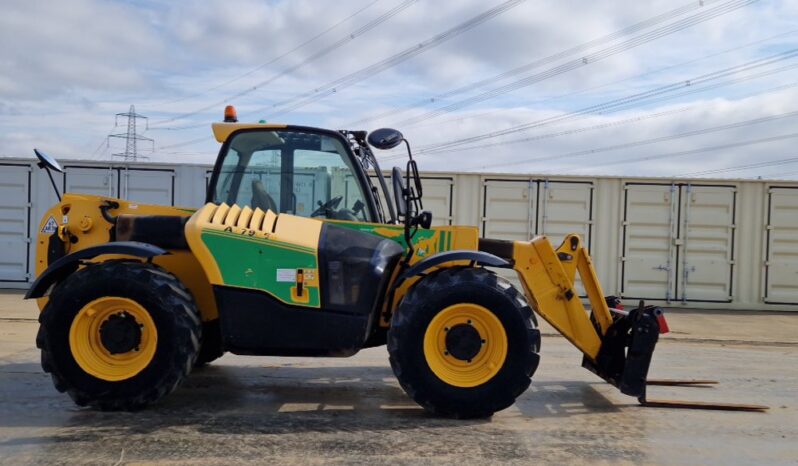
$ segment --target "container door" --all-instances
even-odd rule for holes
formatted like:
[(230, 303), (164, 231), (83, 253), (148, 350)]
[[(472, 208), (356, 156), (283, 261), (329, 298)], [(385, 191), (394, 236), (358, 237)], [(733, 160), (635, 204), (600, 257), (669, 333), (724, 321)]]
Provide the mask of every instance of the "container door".
[(798, 188), (786, 188), (774, 187), (769, 190), (768, 203), (768, 216), (765, 273), (765, 302), (776, 304), (798, 304)]
[(30, 236), (29, 232), (30, 204), (30, 166), (0, 165), (0, 252), (0, 281), (24, 282), (28, 280)]
[(116, 198), (119, 194), (118, 179), (118, 171), (111, 168), (82, 167), (76, 166), (67, 166), (63, 168), (65, 172), (64, 179), (64, 192), (88, 194), (112, 197)]
[[(593, 183), (575, 182), (551, 181), (544, 180), (539, 183), (540, 198), (538, 211), (538, 229), (536, 233), (540, 235), (546, 235), (555, 248), (559, 246), (566, 235), (573, 233), (579, 234), (590, 251), (593, 219)], [(577, 273), (576, 288), (580, 297), (587, 297), (580, 278)]]
[(494, 239), (517, 240), (529, 240), (534, 236), (537, 228), (536, 221), (538, 182), (531, 180), (508, 180), (488, 179), (483, 182), (483, 213), (481, 225), (482, 237)]
[(557, 247), (565, 236), (572, 233), (579, 234), (589, 249), (591, 237), (593, 220), (593, 183), (550, 181), (542, 181), (540, 187), (540, 196), (538, 220), (539, 226), (537, 233), (548, 236), (553, 245)]
[(666, 184), (636, 184), (630, 183), (625, 186), (624, 205), (622, 273), (622, 297), (632, 299), (650, 299), (671, 301), (675, 295), (675, 284), (674, 277), (676, 257), (678, 199), (678, 186)]
[(131, 169), (122, 169), (122, 198), (146, 204), (163, 205), (174, 205), (174, 171), (170, 170), (153, 170)]
[(736, 188), (728, 186), (703, 186), (687, 185), (681, 187), (681, 217), (677, 282), (677, 297), (683, 301), (697, 301), (730, 302), (732, 298), (732, 276), (734, 264), (734, 255)]
[(423, 199), (423, 207), (432, 213), (432, 226), (443, 226), (452, 224), (454, 180), (449, 177), (422, 177)]
[[(421, 179), (423, 191), (423, 209), (432, 212), (432, 226), (438, 226), (451, 225), (453, 217), (453, 204), (454, 180), (450, 177), (423, 177), (422, 175)], [(372, 174), (370, 177), (372, 183), (378, 190), (380, 197), (380, 201), (386, 220), (389, 220), (390, 215), (378, 177)], [(391, 175), (384, 175), (385, 180), (388, 190), (389, 202), (394, 203)]]

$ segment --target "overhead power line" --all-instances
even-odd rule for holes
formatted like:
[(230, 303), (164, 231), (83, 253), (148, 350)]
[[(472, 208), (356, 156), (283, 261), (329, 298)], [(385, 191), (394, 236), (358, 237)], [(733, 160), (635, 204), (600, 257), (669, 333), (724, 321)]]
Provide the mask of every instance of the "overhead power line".
[[(694, 172), (677, 176), (688, 177), (692, 177), (710, 175), (721, 173), (744, 170), (786, 165), (798, 162), (798, 157), (791, 157), (782, 159), (735, 166)], [(794, 173), (782, 173), (783, 176), (790, 175)]]
[[(644, 115), (628, 119), (615, 121), (597, 125), (590, 127), (564, 131), (552, 134), (528, 137), (472, 146), (455, 148), (437, 151), (434, 153), (456, 152), (500, 146), (541, 139), (544, 138), (539, 136), (553, 137), (557, 135), (572, 134), (594, 129), (602, 129), (608, 127), (614, 127), (649, 119), (659, 118), (671, 114), (692, 110), (693, 106), (688, 106), (673, 110)], [(763, 95), (791, 88), (798, 87), (798, 82), (791, 83), (777, 86), (745, 96), (746, 97)], [(689, 93), (702, 92), (709, 88), (713, 89), (720, 86), (716, 85), (694, 90)], [(734, 80), (734, 82), (728, 81), (720, 84), (726, 85), (738, 83), (743, 80)], [(681, 97), (687, 93), (681, 93), (669, 96), (670, 98)], [(798, 63), (789, 67), (790, 69), (798, 67)], [(664, 97), (657, 100), (666, 100)]]
[(585, 167), (579, 167), (571, 169), (571, 171), (583, 171), (603, 167), (622, 164), (629, 164), (682, 157), (699, 153), (756, 145), (796, 138), (798, 138), (798, 133), (791, 133), (782, 135), (743, 141), (682, 151), (658, 154), (627, 159), (605, 162)]
[(634, 48), (715, 18), (758, 1), (759, 0), (732, 0), (716, 7), (693, 15), (674, 22), (579, 58), (574, 59), (549, 69), (497, 87), (410, 118), (397, 122), (396, 126), (409, 125), (423, 121), (478, 103), (483, 102), (508, 93), (592, 64)]
[(221, 88), (238, 81), (255, 73), (279, 61), (320, 38), (379, 2), (380, 0), (373, 0), (346, 17), (337, 22), (291, 49), (248, 71), (209, 88), (202, 92), (153, 105), (157, 106), (175, 103), (198, 97)]
[[(482, 149), (510, 144), (535, 141), (569, 135), (621, 126), (646, 120), (664, 117), (698, 109), (697, 105), (692, 105), (655, 113), (641, 115), (636, 117), (612, 121), (596, 125), (571, 129), (557, 132), (541, 134), (527, 137), (472, 146), (455, 148), (436, 151), (435, 154), (450, 152), (459, 152), (476, 149)], [(534, 161), (545, 160), (553, 156), (546, 156), (537, 158), (498, 164), (484, 165), (463, 168), (466, 170), (471, 170), (489, 168), (514, 164), (520, 164)], [(759, 96), (791, 88), (798, 87), (798, 82), (776, 86), (765, 90), (743, 96), (746, 98), (754, 96)], [(403, 154), (380, 158), (384, 161), (389, 159), (393, 159), (406, 156)], [(418, 154), (418, 150), (413, 153)]]
[(286, 114), (311, 103), (320, 100), (401, 63), (440, 45), (445, 42), (523, 3), (526, 0), (509, 0), (447, 30), (387, 58), (359, 70), (317, 87), (312, 90), (257, 110), (256, 113), (268, 112), (272, 115)]
[[(784, 52), (757, 59), (738, 65), (659, 87), (574, 111), (514, 126), (469, 137), (425, 145), (416, 150), (415, 154), (432, 153), (439, 150), (462, 146), (486, 140), (504, 136), (555, 123), (561, 122), (579, 116), (623, 108), (629, 108), (630, 104), (649, 103), (654, 98), (661, 97), (667, 94), (708, 83), (743, 72), (770, 65), (798, 56), (798, 49), (791, 49)], [(708, 89), (704, 87), (699, 90), (688, 90), (692, 92)], [(730, 81), (738, 81), (743, 78), (737, 78)]]
[[(577, 90), (546, 97), (525, 104), (528, 105), (536, 105), (574, 97), (592, 91), (657, 74), (671, 69), (680, 68), (713, 58), (726, 54), (737, 51), (790, 35), (797, 33), (798, 29), (793, 29), (747, 43), (739, 45), (686, 61), (670, 65), (631, 76), (597, 85), (587, 87)], [(466, 120), (476, 118), (481, 118), (487, 115), (503, 112), (507, 112), (507, 109), (501, 108), (495, 108), (490, 110), (473, 114), (456, 116), (446, 120), (438, 121), (421, 122), (404, 126), (403, 127), (438, 125)], [(486, 147), (496, 145), (502, 143), (493, 143), (473, 147)]]
[[(423, 145), (414, 151), (414, 155), (429, 154), (436, 154), (452, 152), (461, 152), (471, 150), (482, 149), (543, 139), (582, 132), (591, 130), (608, 128), (660, 117), (692, 109), (692, 106), (640, 116), (623, 120), (619, 120), (597, 125), (558, 132), (500, 141), (491, 143), (455, 147), (446, 149), (425, 150)], [(695, 93), (698, 93), (766, 76), (798, 67), (798, 63), (767, 72), (744, 76), (712, 85), (660, 97), (654, 100), (647, 100), (645, 104), (664, 101)], [(743, 96), (744, 97), (759, 96), (792, 88), (798, 87), (798, 81), (787, 84), (776, 86), (765, 90)], [(404, 153), (397, 152), (381, 158), (382, 161), (405, 157)], [(615, 108), (610, 111), (600, 112), (604, 114), (612, 113), (630, 108), (632, 104), (628, 106)], [(586, 119), (590, 114), (574, 115), (572, 119)]]
[[(521, 138), (460, 148), (460, 147), (435, 151), (435, 154), (451, 152), (459, 152), (468, 150), (481, 149), (518, 143), (536, 141), (581, 133), (589, 131), (612, 128), (629, 124), (676, 114), (690, 110), (690, 107), (682, 107), (665, 111), (642, 115), (630, 118), (584, 127), (537, 135)], [(489, 167), (500, 166), (504, 163), (488, 165)]]
[(367, 122), (402, 113), (437, 102), (444, 99), (465, 93), (529, 71), (539, 67), (576, 54), (581, 53), (603, 43), (608, 43), (625, 36), (667, 21), (686, 13), (720, 0), (711, 0), (710, 2), (694, 1), (674, 9), (639, 22), (606, 35), (553, 54), (491, 77), (473, 82), (469, 84), (419, 100), (404, 108), (394, 108), (378, 114), (368, 116), (342, 125), (342, 127), (353, 127)]
[[(417, 155), (467, 151), (519, 143), (567, 134), (582, 132), (582, 130), (598, 129), (636, 122), (645, 119), (657, 118), (674, 112), (687, 110), (691, 107), (683, 107), (674, 111), (667, 111), (598, 125), (582, 129), (572, 130), (501, 141), (483, 144), (464, 146), (459, 146), (443, 149), (426, 149), (427, 146), (421, 146), (413, 152)], [(645, 104), (669, 100), (691, 94), (698, 93), (774, 74), (798, 67), (798, 63), (774, 70), (741, 77), (715, 84), (664, 96), (651, 100), (645, 100)], [(758, 96), (791, 88), (798, 87), (798, 83), (794, 82), (771, 88), (751, 95)], [(549, 123), (548, 119), (540, 120), (544, 122), (539, 126), (545, 126), (552, 124), (574, 119), (584, 119), (591, 115), (587, 113), (567, 114), (571, 117)], [(634, 103), (628, 105), (613, 108), (609, 111), (597, 112), (604, 115), (631, 108)], [(404, 157), (404, 153), (395, 153), (381, 159), (388, 160)]]
[(115, 121), (114, 127), (113, 125), (106, 133), (106, 136), (103, 137), (101, 142), (98, 145), (91, 153), (88, 157), (88, 159), (93, 160), (97, 160), (101, 159), (104, 155), (104, 151), (100, 151), (104, 148), (109, 148), (108, 135), (118, 126)]
[(553, 161), (574, 158), (606, 152), (626, 149), (691, 137), (767, 123), (779, 120), (798, 116), (798, 111), (794, 111), (785, 113), (747, 120), (690, 131), (658, 137), (595, 148), (554, 155), (548, 155), (507, 162), (485, 165), (483, 165), (479, 168), (493, 168), (505, 166), (510, 166), (539, 161)]
[[(307, 93), (285, 101), (276, 103), (272, 106), (298, 101), (292, 109), (298, 108), (332, 93), (343, 87), (347, 87), (415, 56), (481, 24), (518, 5), (526, 0), (509, 0), (468, 20), (452, 28), (389, 58), (352, 73)], [(193, 144), (202, 141), (195, 139), (174, 144), (167, 147), (180, 147)], [(197, 111), (167, 120), (161, 121), (164, 123), (195, 114), (213, 107), (209, 106)], [(252, 113), (263, 113), (268, 108), (261, 108)], [(291, 110), (283, 109), (284, 113)], [(195, 127), (192, 125), (185, 128)]]
[(406, 0), (339, 40), (312, 54), (297, 64), (284, 69), (271, 77), (237, 93), (231, 95), (223, 99), (195, 110), (156, 122), (152, 125), (159, 125), (174, 121), (204, 112), (211, 109), (217, 108), (233, 99), (238, 98), (253, 92), (270, 83), (297, 70), (306, 65), (336, 50), (395, 16), (419, 0)]
[[(425, 151), (421, 149), (414, 150), (414, 155), (427, 154), (437, 154), (453, 152), (461, 152), (471, 150), (480, 150), (493, 147), (515, 144), (552, 138), (568, 135), (626, 125), (646, 120), (658, 118), (696, 109), (693, 104), (685, 107), (633, 117), (590, 126), (531, 136), (483, 144), (430, 151)], [(798, 81), (788, 84), (780, 85), (761, 91), (745, 95), (743, 97), (759, 96), (792, 88), (798, 87)], [(395, 153), (379, 159), (385, 161), (405, 157), (404, 153)], [(465, 170), (493, 167), (498, 165), (483, 165), (478, 167), (469, 167)], [(547, 156), (532, 160), (526, 159), (521, 163), (532, 161), (545, 160), (552, 156)], [(708, 86), (691, 92), (701, 92), (708, 88), (716, 88), (720, 86)], [(723, 85), (734, 84), (742, 80), (734, 80), (734, 82), (729, 81), (722, 83)], [(669, 96), (669, 98), (680, 97), (686, 93), (682, 93)], [(590, 115), (582, 115), (576, 118), (583, 119)], [(658, 100), (666, 100), (665, 97)], [(497, 166), (506, 165), (502, 163)], [(790, 68), (798, 66), (797, 64)]]
[(779, 171), (779, 172), (774, 174), (765, 176), (765, 178), (774, 179), (785, 179), (788, 177), (794, 176), (798, 175), (798, 171), (792, 171), (788, 172)]
[(207, 142), (210, 140), (206, 135), (202, 137), (193, 139), (192, 140), (184, 141), (168, 145), (158, 147), (158, 151), (165, 149), (169, 149), (188, 146), (202, 142)]

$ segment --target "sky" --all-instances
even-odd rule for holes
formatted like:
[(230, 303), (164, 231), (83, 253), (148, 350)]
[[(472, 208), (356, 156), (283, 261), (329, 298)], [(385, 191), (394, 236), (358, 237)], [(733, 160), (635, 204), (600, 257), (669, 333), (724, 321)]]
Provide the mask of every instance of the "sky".
[[(154, 140), (139, 142), (140, 154), (155, 162), (212, 163), (219, 149), (209, 125), (222, 119), (225, 104), (235, 104), (241, 121), (284, 123), (339, 129), (399, 128), (413, 147), (422, 171), (467, 171), (542, 174), (617, 175), (798, 179), (798, 2), (787, 0), (599, 0), (506, 0), (439, 2), (428, 0), (281, 0), (69, 1), (5, 0), (0, 21), (0, 157), (29, 157), (34, 146), (59, 159), (109, 160), (124, 149), (124, 139), (106, 137), (126, 132), (127, 119), (114, 117), (135, 105), (139, 135)], [(385, 169), (405, 161), (401, 151), (377, 153)]]

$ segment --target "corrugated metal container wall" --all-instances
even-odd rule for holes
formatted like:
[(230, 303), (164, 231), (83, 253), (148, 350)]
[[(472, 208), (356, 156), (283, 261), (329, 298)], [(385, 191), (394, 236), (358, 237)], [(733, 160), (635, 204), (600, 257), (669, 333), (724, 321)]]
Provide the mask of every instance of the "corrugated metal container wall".
[(28, 261), (30, 246), (30, 212), (31, 202), (30, 195), (31, 167), (27, 165), (0, 163), (0, 281), (9, 282), (27, 282), (29, 278), (29, 265)]
[(769, 189), (767, 197), (767, 222), (765, 272), (765, 289), (764, 302), (769, 303), (798, 304), (798, 254), (798, 186), (787, 187), (774, 186)]
[[(798, 182), (772, 182), (752, 180), (697, 180), (643, 179), (616, 177), (550, 177), (468, 173), (424, 173), (424, 208), (433, 212), (433, 225), (477, 225), (483, 237), (525, 241), (537, 235), (546, 235), (556, 246), (566, 233), (579, 233), (590, 248), (605, 294), (621, 295), (630, 305), (641, 299), (673, 307), (729, 309), (798, 310)], [(203, 204), (212, 167), (205, 165), (135, 164), (65, 161), (65, 174), (55, 179), (65, 190), (126, 198), (142, 202), (195, 207)], [(34, 251), (28, 241), (35, 238), (42, 213), (56, 201), (46, 175), (29, 159), (1, 159), (0, 164), (0, 287), (25, 287), (31, 279)], [(354, 195), (354, 180), (340, 176), (318, 181), (311, 173), (297, 189), (308, 194), (302, 201), (304, 212), (317, 203), (317, 191), (329, 185)], [(390, 175), (384, 174), (390, 191)]]

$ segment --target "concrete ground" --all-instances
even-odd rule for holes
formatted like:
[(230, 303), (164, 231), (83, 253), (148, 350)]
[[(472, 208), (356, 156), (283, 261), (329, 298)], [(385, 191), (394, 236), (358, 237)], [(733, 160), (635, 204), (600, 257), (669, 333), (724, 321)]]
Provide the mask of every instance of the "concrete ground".
[(180, 389), (156, 405), (139, 413), (104, 413), (76, 407), (67, 396), (57, 392), (40, 368), (34, 342), (37, 310), (16, 293), (0, 294), (0, 464), (82, 463), (109, 464), (173, 463), (210, 464), (262, 463), (309, 464), (325, 463), (366, 464), (498, 463), (523, 464), (798, 464), (798, 314), (669, 312), (668, 317), (672, 332), (661, 339), (651, 368), (651, 378), (712, 378), (722, 383), (714, 388), (651, 388), (651, 397), (766, 404), (772, 407), (766, 414), (644, 408), (580, 367), (579, 353), (545, 326), (541, 364), (529, 390), (510, 408), (485, 421), (457, 421), (430, 417), (405, 396), (392, 375), (384, 348), (369, 349), (350, 359), (264, 358), (227, 355), (207, 368), (196, 371)]

